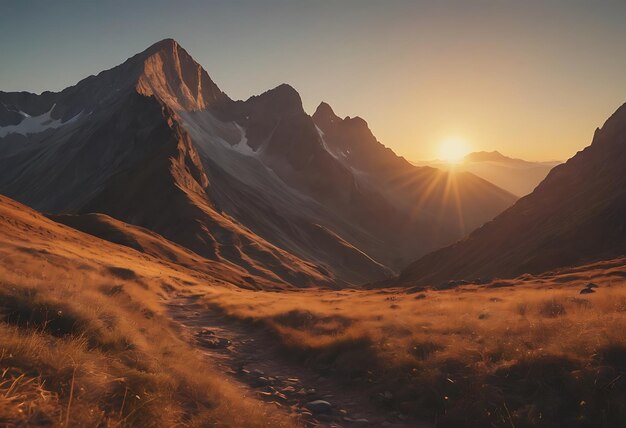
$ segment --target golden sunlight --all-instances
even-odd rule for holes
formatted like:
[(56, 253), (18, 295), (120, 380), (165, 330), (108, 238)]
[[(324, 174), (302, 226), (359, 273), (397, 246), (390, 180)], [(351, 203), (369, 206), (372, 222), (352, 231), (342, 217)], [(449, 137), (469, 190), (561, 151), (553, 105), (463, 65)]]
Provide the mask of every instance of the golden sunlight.
[(470, 148), (466, 141), (462, 139), (458, 138), (447, 138), (440, 143), (438, 155), (440, 159), (447, 162), (451, 164), (456, 164), (461, 162), (466, 155), (470, 152)]

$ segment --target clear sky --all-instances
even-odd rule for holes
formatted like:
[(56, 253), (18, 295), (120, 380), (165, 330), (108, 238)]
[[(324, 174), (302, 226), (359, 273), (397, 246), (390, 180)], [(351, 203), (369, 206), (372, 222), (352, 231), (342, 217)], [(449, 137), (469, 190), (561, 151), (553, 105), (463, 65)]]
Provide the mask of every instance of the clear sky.
[(590, 143), (593, 132), (626, 98), (626, 1), (530, 0), (469, 0), (405, 1), (401, 0), (309, 1), (288, 0), (172, 1), (153, 0), (133, 1), (60, 1), (0, 0), (0, 90), (37, 92), (62, 89), (87, 76), (116, 65), (160, 39), (174, 37), (205, 68), (220, 87), (233, 98), (243, 99), (285, 82), (295, 87), (303, 98), (305, 109), (312, 114), (319, 101), (328, 101), (339, 116), (360, 116), (367, 120), (378, 139), (409, 160), (436, 158), (441, 142), (453, 138), (465, 140), (473, 150), (499, 150), (506, 154), (533, 160), (566, 159)]

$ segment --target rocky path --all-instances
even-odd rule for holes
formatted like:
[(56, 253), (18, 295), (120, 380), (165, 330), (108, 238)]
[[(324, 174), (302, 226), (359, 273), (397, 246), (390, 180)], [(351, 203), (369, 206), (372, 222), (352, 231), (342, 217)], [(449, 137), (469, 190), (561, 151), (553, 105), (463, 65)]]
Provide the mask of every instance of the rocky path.
[(227, 317), (220, 313), (197, 302), (199, 296), (180, 296), (169, 304), (169, 310), (175, 321), (179, 322), (186, 332), (189, 340), (199, 347), (210, 360), (235, 380), (252, 395), (256, 394), (261, 399), (277, 406), (296, 417), (306, 427), (424, 427), (404, 419), (403, 415), (385, 411), (380, 404), (380, 397), (371, 397), (365, 390), (348, 386), (330, 376), (322, 375), (285, 357), (284, 351), (278, 347), (268, 332)]

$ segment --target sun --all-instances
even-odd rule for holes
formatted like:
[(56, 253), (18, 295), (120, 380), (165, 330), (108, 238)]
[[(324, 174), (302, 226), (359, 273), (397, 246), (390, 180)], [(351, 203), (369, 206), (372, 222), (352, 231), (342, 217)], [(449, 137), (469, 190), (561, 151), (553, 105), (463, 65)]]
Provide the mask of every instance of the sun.
[(440, 143), (438, 154), (439, 159), (451, 164), (457, 164), (461, 162), (466, 155), (470, 152), (470, 148), (466, 141), (460, 138), (447, 138)]

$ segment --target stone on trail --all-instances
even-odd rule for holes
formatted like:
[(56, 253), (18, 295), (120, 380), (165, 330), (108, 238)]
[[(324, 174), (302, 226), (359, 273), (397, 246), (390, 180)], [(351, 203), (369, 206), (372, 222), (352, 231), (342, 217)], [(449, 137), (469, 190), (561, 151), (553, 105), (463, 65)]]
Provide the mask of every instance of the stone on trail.
[(316, 400), (306, 404), (305, 407), (312, 412), (316, 414), (328, 414), (332, 413), (332, 406), (329, 402), (322, 400)]

